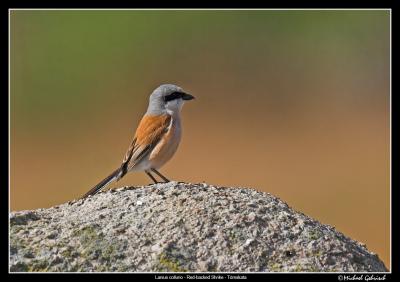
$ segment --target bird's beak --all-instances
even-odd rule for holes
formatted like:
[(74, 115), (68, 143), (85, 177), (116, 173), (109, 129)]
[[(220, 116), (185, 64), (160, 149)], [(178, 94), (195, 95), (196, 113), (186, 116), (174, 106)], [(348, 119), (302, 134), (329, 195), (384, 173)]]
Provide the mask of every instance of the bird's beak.
[(195, 97), (189, 94), (185, 93), (182, 94), (182, 99), (185, 100), (190, 100), (195, 99)]

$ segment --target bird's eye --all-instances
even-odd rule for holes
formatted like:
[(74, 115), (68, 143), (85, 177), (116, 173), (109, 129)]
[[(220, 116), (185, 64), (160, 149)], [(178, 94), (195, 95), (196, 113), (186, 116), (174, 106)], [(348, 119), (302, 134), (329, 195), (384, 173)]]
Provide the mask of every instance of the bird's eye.
[(182, 93), (178, 92), (174, 92), (168, 95), (164, 96), (164, 101), (167, 102), (172, 100), (177, 99), (182, 97)]

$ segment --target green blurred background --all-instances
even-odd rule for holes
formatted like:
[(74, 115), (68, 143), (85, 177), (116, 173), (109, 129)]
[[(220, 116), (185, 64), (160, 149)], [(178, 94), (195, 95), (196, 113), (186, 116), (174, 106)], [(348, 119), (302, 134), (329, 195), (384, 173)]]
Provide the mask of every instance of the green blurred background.
[[(80, 196), (120, 165), (137, 125), (147, 106), (148, 96), (154, 88), (163, 83), (175, 83), (198, 98), (183, 108), (183, 138), (177, 154), (161, 171), (173, 180), (251, 187), (274, 194), (286, 201), (294, 208), (338, 229), (347, 235), (364, 243), (390, 266), (390, 11), (282, 11), (278, 10), (252, 11), (87, 11), (36, 11), (13, 10), (10, 15), (11, 31), (11, 210), (44, 208), (63, 203)], [(149, 180), (144, 173), (132, 173), (111, 187), (148, 184)]]

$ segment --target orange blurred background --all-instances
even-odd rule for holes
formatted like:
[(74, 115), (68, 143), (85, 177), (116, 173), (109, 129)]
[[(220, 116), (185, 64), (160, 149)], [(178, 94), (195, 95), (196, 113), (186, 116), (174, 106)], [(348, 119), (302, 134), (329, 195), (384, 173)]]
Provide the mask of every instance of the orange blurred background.
[[(13, 10), (10, 15), (11, 105), (11, 172), (10, 198), (11, 210), (44, 208), (60, 204), (80, 196), (119, 166), (139, 121), (146, 109), (149, 93), (161, 83), (176, 83), (197, 98), (183, 108), (183, 138), (177, 154), (160, 172), (177, 181), (204, 182), (217, 185), (251, 187), (278, 196), (295, 209), (335, 227), (348, 236), (364, 243), (390, 267), (390, 11), (287, 11), (275, 10), (253, 11), (145, 11), (141, 10), (107, 11), (45, 11)], [(110, 187), (148, 184), (150, 179), (143, 173), (131, 173)]]

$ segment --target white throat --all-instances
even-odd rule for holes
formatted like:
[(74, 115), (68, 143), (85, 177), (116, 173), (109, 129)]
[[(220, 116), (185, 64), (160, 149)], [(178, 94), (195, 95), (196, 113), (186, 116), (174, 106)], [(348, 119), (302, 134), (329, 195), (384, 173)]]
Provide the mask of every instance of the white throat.
[(167, 113), (173, 116), (178, 116), (183, 106), (184, 102), (182, 99), (176, 99), (174, 100), (168, 101), (165, 105), (165, 106)]

